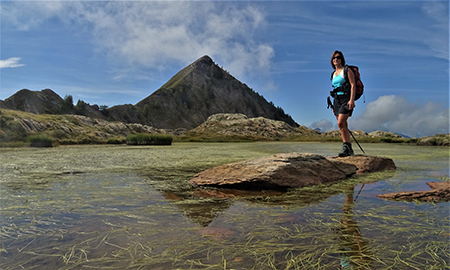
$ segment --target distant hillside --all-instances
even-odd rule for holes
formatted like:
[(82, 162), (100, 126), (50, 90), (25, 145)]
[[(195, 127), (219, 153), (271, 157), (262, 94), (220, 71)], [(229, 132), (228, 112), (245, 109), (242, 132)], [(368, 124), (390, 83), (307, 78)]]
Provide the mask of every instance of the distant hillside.
[(72, 96), (66, 96), (64, 99), (50, 89), (46, 89), (39, 91), (33, 91), (26, 89), (22, 89), (4, 101), (0, 101), (0, 108), (15, 110), (37, 114), (75, 114), (102, 119), (106, 119), (106, 117), (99, 109), (97, 105), (91, 105), (80, 100), (79, 100), (74, 107)]
[(74, 113), (71, 109), (64, 111), (64, 100), (56, 93), (49, 89), (45, 89), (41, 91), (33, 91), (26, 89), (22, 89), (13, 95), (2, 102), (1, 107), (4, 108), (23, 111), (32, 113), (37, 114), (45, 114)]
[(275, 106), (246, 85), (236, 79), (213, 62), (209, 56), (204, 56), (179, 72), (158, 90), (135, 105), (125, 105), (115, 106), (107, 110), (108, 116), (112, 119), (118, 121), (143, 123), (154, 127), (168, 129), (181, 128), (192, 129), (204, 122), (209, 116), (219, 113), (240, 113), (250, 117), (264, 117), (270, 119), (283, 121), (293, 126), (299, 126), (296, 122), (280, 108)]
[(128, 135), (138, 133), (160, 133), (164, 134), (169, 132), (176, 135), (181, 131), (176, 130), (166, 131), (143, 125), (134, 123), (113, 122), (79, 115), (67, 114), (62, 115), (48, 114), (35, 114), (16, 110), (0, 109), (0, 144), (21, 141), (26, 141), (31, 135), (43, 135), (51, 139), (55, 142), (63, 144), (77, 144), (104, 143), (109, 139), (117, 138), (123, 139)]

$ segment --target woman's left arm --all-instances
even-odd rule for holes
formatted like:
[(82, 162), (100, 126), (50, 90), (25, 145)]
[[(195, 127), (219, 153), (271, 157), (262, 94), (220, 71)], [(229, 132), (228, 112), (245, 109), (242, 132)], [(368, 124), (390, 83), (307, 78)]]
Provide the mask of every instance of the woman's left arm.
[(351, 68), (348, 68), (347, 73), (348, 79), (351, 86), (351, 88), (350, 101), (348, 102), (349, 108), (349, 110), (355, 108), (355, 101), (356, 89), (356, 85), (354, 73)]

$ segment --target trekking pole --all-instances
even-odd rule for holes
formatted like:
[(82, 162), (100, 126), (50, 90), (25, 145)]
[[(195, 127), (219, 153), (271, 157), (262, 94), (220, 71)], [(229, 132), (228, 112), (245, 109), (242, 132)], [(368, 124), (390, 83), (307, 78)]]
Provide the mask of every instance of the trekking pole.
[(355, 203), (360, 194), (365, 185), (366, 184), (363, 184), (360, 189), (357, 195), (354, 200)]
[(350, 130), (349, 128), (348, 130), (350, 134), (353, 138), (361, 150), (364, 154), (365, 155), (366, 154), (363, 149), (358, 142)]

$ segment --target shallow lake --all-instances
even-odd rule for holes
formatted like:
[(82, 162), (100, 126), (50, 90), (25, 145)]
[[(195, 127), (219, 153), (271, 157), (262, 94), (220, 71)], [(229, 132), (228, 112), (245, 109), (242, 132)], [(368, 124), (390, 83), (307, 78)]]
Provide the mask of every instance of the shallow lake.
[[(432, 181), (449, 181), (449, 148), (386, 144), (362, 144), (366, 154), (392, 157), (398, 168), (394, 171), (356, 176), (337, 184), (296, 189), (285, 192), (276, 191), (250, 192), (190, 187), (188, 180), (198, 172), (217, 165), (285, 152), (316, 153), (327, 156), (335, 155), (340, 149), (339, 143), (311, 143), (257, 142), (253, 143), (175, 143), (171, 146), (112, 146), (108, 145), (66, 146), (45, 149), (25, 148), (0, 148), (0, 269), (7, 269), (245, 269), (368, 269), (449, 269), (450, 265), (450, 203), (426, 203), (389, 201), (376, 198), (378, 194), (400, 191), (429, 189), (425, 183)], [(355, 153), (360, 152), (354, 144)]]

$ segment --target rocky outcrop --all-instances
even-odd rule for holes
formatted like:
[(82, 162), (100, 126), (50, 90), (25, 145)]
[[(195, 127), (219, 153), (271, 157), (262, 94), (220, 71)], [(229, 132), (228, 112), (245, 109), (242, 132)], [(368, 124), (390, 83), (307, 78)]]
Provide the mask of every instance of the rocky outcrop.
[(355, 165), (358, 169), (357, 170), (357, 174), (389, 170), (395, 170), (396, 166), (393, 160), (389, 158), (385, 157), (374, 156), (368, 155), (354, 155), (347, 157), (330, 157), (329, 159)]
[(345, 179), (350, 176), (356, 173), (357, 169), (355, 165), (350, 164), (328, 159), (320, 155), (314, 154), (285, 153), (251, 160), (223, 165), (206, 170), (194, 176), (190, 181), (193, 185), (202, 186), (217, 186), (241, 189), (271, 189), (309, 186), (334, 182)]
[(249, 118), (245, 115), (241, 114), (231, 114), (223, 113), (210, 116), (206, 121), (194, 129), (187, 133), (194, 136), (220, 136), (239, 137), (246, 138), (251, 137), (257, 139), (263, 139), (274, 140), (288, 137), (299, 136), (319, 136), (321, 133), (303, 126), (297, 127), (292, 126), (283, 121), (274, 120), (261, 117), (253, 118)]
[[(332, 130), (334, 131), (330, 131), (322, 133), (321, 135), (325, 137), (333, 138), (337, 137), (341, 137), (340, 131), (338, 130)], [(356, 137), (367, 137), (368, 135), (365, 131), (359, 130), (351, 130), (352, 134)]]
[(368, 136), (375, 138), (376, 137), (387, 137), (399, 139), (404, 137), (392, 132), (383, 131), (377, 130), (379, 131), (375, 131), (368, 133)]
[(433, 202), (446, 202), (450, 201), (450, 182), (448, 181), (446, 182), (428, 182), (427, 185), (433, 190), (421, 191), (411, 191), (391, 193), (383, 194), (376, 196), (383, 199), (394, 200), (414, 201)]
[(417, 143), (418, 145), (429, 146), (450, 146), (450, 134), (437, 134), (437, 135), (425, 137), (420, 138)]

